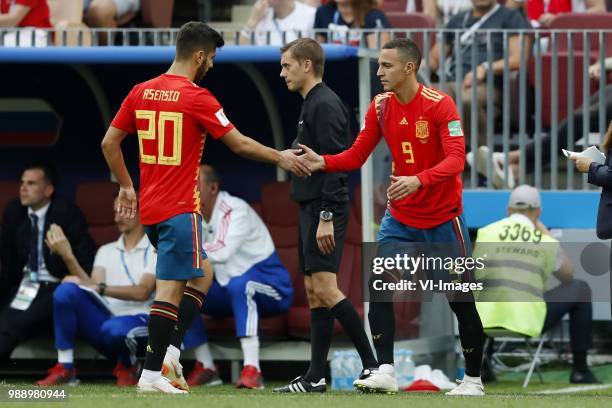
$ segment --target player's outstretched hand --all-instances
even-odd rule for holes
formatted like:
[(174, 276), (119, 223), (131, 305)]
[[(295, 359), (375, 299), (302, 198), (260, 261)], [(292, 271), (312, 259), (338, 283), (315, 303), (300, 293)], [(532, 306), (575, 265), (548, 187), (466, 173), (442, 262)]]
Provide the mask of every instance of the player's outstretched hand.
[(281, 158), (278, 164), (278, 166), (287, 171), (290, 171), (299, 177), (306, 177), (311, 175), (311, 172), (306, 164), (301, 161), (298, 155), (301, 153), (301, 149), (288, 149), (280, 152)]
[(116, 211), (121, 218), (128, 219), (132, 219), (136, 216), (137, 208), (137, 197), (133, 186), (127, 187), (129, 188), (120, 187), (119, 193), (117, 199), (117, 206)]
[(304, 154), (300, 155), (300, 160), (307, 165), (310, 171), (312, 172), (324, 169), (325, 167), (325, 162), (322, 156), (313, 151), (312, 149), (307, 146), (302, 144), (297, 144), (302, 150)]
[(422, 185), (420, 180), (415, 176), (394, 176), (390, 176), (391, 180), (391, 184), (387, 191), (387, 198), (391, 201), (395, 201), (400, 200), (413, 193)]

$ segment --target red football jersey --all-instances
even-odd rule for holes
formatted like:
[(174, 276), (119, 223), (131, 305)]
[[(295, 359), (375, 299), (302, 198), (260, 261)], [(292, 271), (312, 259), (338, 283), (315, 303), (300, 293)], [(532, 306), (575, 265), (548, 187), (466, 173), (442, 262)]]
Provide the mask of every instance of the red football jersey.
[(325, 155), (326, 171), (350, 171), (361, 167), (376, 146), (383, 134), (393, 158), (393, 174), (397, 176), (418, 176), (423, 186), (402, 200), (388, 202), (388, 208), (394, 218), (406, 225), (417, 228), (431, 228), (448, 221), (462, 212), (462, 185), (461, 174), (464, 168), (465, 158), (465, 143), (459, 115), (454, 102), (449, 96), (437, 90), (420, 85), (417, 93), (413, 99), (405, 104), (401, 104), (394, 93), (390, 92), (377, 95), (372, 102), (366, 115), (364, 126), (351, 148), (337, 155)]
[(215, 139), (222, 137), (234, 127), (226, 117), (220, 104), (209, 91), (196, 85), (185, 77), (167, 74), (158, 77), (135, 86), (123, 102), (111, 125), (126, 132), (138, 134), (140, 157), (140, 222), (145, 225), (155, 224), (182, 213), (196, 213), (200, 212), (199, 168), (207, 132)]
[(572, 12), (572, 0), (552, 0), (548, 1), (540, 0), (526, 0), (526, 9), (527, 15), (530, 20), (538, 20), (542, 14), (549, 13), (554, 15), (562, 13), (567, 13)]
[(46, 0), (0, 0), (0, 10), (3, 15), (9, 12), (10, 8), (13, 4), (19, 4), (30, 8), (29, 11), (18, 25), (20, 27), (27, 27), (48, 28), (52, 27), (50, 20), (50, 11)]

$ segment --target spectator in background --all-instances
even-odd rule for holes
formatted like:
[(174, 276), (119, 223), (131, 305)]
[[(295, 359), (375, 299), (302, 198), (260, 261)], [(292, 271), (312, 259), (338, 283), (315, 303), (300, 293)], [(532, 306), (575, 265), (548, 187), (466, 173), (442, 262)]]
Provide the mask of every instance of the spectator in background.
[(7, 361), (15, 347), (22, 342), (39, 334), (50, 332), (52, 325), (53, 293), (62, 278), (70, 274), (67, 265), (59, 255), (50, 251), (43, 241), (53, 223), (61, 227), (72, 246), (75, 259), (87, 270), (91, 270), (95, 252), (95, 245), (87, 230), (86, 222), (80, 210), (74, 205), (54, 197), (57, 176), (55, 170), (47, 164), (38, 163), (27, 166), (22, 175), (18, 200), (11, 201), (7, 206), (4, 214), (0, 248), (2, 265), (1, 287), (4, 296), (12, 296), (18, 287), (17, 295), (0, 312), (0, 361)]
[[(96, 28), (115, 28), (124, 25), (137, 15), (140, 10), (140, 0), (84, 0), (84, 5), (85, 21), (88, 26)], [(100, 33), (99, 42), (103, 44), (107, 43), (106, 33)]]
[[(311, 5), (315, 7), (329, 3), (332, 0), (302, 0), (303, 2)], [(374, 0), (374, 2), (377, 6), (377, 7), (382, 9), (383, 4), (385, 0)]]
[(566, 13), (576, 13), (591, 12), (595, 13), (606, 12), (606, 7), (605, 0), (528, 0), (524, 1), (518, 0), (506, 0), (506, 6), (512, 9), (519, 9), (524, 7), (526, 15), (531, 24), (534, 28), (543, 27), (548, 27), (557, 14)]
[[(486, 145), (487, 91), (487, 71), (492, 70), (495, 76), (495, 85), (493, 102), (494, 116), (498, 117), (501, 109), (504, 62), (503, 56), (504, 40), (501, 32), (491, 34), (493, 64), (489, 65), (487, 58), (488, 36), (485, 30), (490, 29), (518, 30), (509, 34), (509, 54), (508, 63), (510, 71), (518, 70), (520, 63), (520, 39), (517, 31), (528, 28), (528, 24), (518, 12), (497, 4), (496, 0), (472, 0), (473, 9), (456, 15), (446, 25), (446, 29), (458, 29), (463, 30), (459, 38), (459, 44), (455, 44), (455, 34), (451, 32), (446, 34), (444, 43), (436, 42), (429, 55), (430, 70), (435, 71), (439, 68), (440, 46), (444, 46), (443, 55), (450, 57), (450, 64), (445, 65), (450, 68), (443, 73), (440, 82), (447, 82), (441, 88), (455, 99), (462, 98), (463, 110), (462, 120), (467, 144), (471, 137), (472, 87), (477, 87), (478, 123), (479, 145)], [(461, 95), (456, 95), (456, 88), (457, 56), (461, 52), (462, 62), (462, 90)], [(477, 62), (475, 78), (472, 71), (471, 56), (473, 46), (477, 46)], [(524, 51), (529, 52), (529, 39), (525, 37)]]
[(28, 27), (35, 30), (22, 30), (18, 38), (15, 32), (9, 32), (4, 34), (4, 47), (29, 47), (33, 46), (40, 47), (48, 45), (50, 37), (45, 29), (52, 28), (49, 8), (46, 0), (0, 0), (0, 29), (17, 27), (24, 28)]
[(76, 260), (70, 243), (59, 226), (53, 224), (47, 234), (46, 243), (52, 251), (63, 259), (70, 273), (55, 290), (53, 297), (53, 318), (55, 330), (55, 344), (58, 354), (58, 363), (50, 369), (47, 377), (36, 383), (42, 386), (51, 386), (76, 382), (76, 370), (74, 366), (74, 351), (77, 335), (85, 340), (112, 361), (117, 361), (113, 374), (117, 379), (117, 386), (132, 386), (137, 384), (138, 362), (136, 356), (137, 349), (144, 350), (146, 344), (148, 317), (151, 295), (155, 288), (156, 251), (151, 245), (137, 216), (131, 219), (122, 218), (115, 211), (115, 222), (121, 235), (117, 241), (100, 247), (96, 255), (91, 277)]
[[(519, 176), (521, 152), (517, 149), (508, 152), (508, 162), (506, 163), (504, 154), (500, 152), (493, 152), (493, 187), (502, 189), (506, 185), (505, 172), (505, 167), (509, 165), (507, 185), (512, 188)], [(575, 141), (584, 136), (582, 132), (584, 120), (583, 107), (578, 107), (572, 113), (574, 125), (574, 134), (569, 134), (568, 118), (563, 119), (559, 124), (557, 140), (559, 149), (557, 154), (561, 155), (561, 149), (568, 149), (568, 137)], [(588, 112), (589, 130), (599, 129), (599, 90), (591, 95), (588, 105)], [(528, 140), (524, 150), (526, 170), (529, 173), (534, 171), (535, 165), (535, 152), (536, 146), (534, 140)], [(477, 171), (485, 177), (488, 172), (488, 159), (490, 152), (487, 146), (480, 146), (478, 150), (478, 164)], [(542, 164), (547, 165), (551, 159), (551, 145), (552, 135), (549, 133), (541, 137)], [(605, 109), (605, 122), (609, 123), (612, 119), (612, 84), (608, 84), (604, 91)], [(599, 80), (603, 70), (598, 62), (589, 67), (589, 77), (594, 80)], [(603, 71), (604, 75), (612, 70), (612, 57), (605, 58)]]
[(389, 33), (381, 33), (379, 37), (375, 31), (391, 27), (386, 15), (377, 8), (374, 0), (332, 0), (318, 8), (316, 12), (314, 26), (314, 30), (327, 30), (327, 32), (319, 32), (315, 34), (318, 42), (347, 43), (351, 45), (362, 45), (363, 33), (354, 30), (373, 30), (365, 34), (365, 45), (371, 49), (377, 49), (381, 45), (389, 41), (390, 37)]
[(270, 45), (280, 46), (301, 37), (312, 37), (315, 12), (315, 8), (295, 0), (257, 0), (252, 9), (246, 24), (240, 34), (239, 44)]
[[(213, 316), (235, 316), (236, 334), (240, 339), (244, 360), (244, 367), (236, 386), (240, 388), (259, 389), (263, 388), (263, 380), (259, 363), (259, 350), (258, 327), (259, 318), (284, 313), (292, 306), (293, 290), (290, 276), (277, 255), (271, 236), (265, 225), (255, 211), (243, 200), (220, 190), (219, 176), (211, 166), (203, 165), (200, 169), (200, 188), (202, 205), (204, 244), (204, 249), (214, 269), (214, 280), (207, 294), (203, 307), (204, 313)], [(195, 351), (197, 360), (194, 371), (188, 377), (188, 385), (212, 385), (221, 383), (206, 343)], [(187, 333), (186, 338), (205, 336), (205, 330), (201, 319), (196, 318), (193, 326)]]
[(472, 6), (471, 0), (423, 0), (423, 13), (428, 15), (440, 26), (447, 24), (451, 17), (461, 12), (471, 10)]
[[(569, 382), (574, 383), (600, 383), (587, 366), (587, 352), (591, 345), (592, 319), (592, 299), (591, 290), (587, 283), (574, 278), (574, 266), (563, 250), (558, 241), (540, 221), (542, 209), (540, 195), (536, 188), (526, 185), (521, 185), (512, 191), (507, 208), (508, 217), (488, 225), (478, 230), (473, 257), (486, 259), (484, 269), (476, 268), (476, 279), (483, 284), (484, 290), (475, 292), (477, 309), (484, 328), (503, 328), (532, 338), (548, 331), (559, 324), (565, 315), (569, 314), (570, 326), (570, 341), (573, 358)], [(548, 291), (546, 284), (552, 273), (561, 283)]]

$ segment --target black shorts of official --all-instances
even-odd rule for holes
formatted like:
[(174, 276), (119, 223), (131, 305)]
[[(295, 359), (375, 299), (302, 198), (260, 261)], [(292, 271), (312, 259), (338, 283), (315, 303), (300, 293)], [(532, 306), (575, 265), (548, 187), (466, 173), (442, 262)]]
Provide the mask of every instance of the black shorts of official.
[(340, 205), (334, 212), (334, 219), (333, 217), (335, 246), (331, 254), (327, 255), (323, 254), (319, 249), (316, 238), (320, 215), (321, 207), (321, 200), (308, 201), (300, 204), (299, 219), (299, 236), (298, 249), (300, 269), (306, 276), (310, 276), (314, 273), (319, 272), (328, 272), (337, 273), (339, 269), (344, 243), (345, 235), (348, 224), (349, 209), (347, 204)]

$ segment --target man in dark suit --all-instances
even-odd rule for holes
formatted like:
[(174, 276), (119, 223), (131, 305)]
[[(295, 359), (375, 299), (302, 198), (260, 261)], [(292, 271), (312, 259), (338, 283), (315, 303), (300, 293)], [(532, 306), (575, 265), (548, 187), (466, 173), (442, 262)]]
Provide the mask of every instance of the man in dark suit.
[(4, 215), (0, 246), (2, 265), (0, 281), (4, 307), (0, 312), (0, 361), (6, 361), (18, 344), (41, 333), (49, 332), (52, 327), (53, 293), (58, 284), (70, 272), (61, 257), (51, 253), (44, 241), (45, 236), (51, 225), (56, 224), (62, 228), (71, 244), (77, 261), (88, 271), (92, 269), (95, 252), (95, 245), (87, 230), (87, 226), (83, 215), (75, 205), (55, 198), (54, 193), (57, 177), (54, 169), (45, 164), (37, 163), (27, 167), (22, 174), (18, 200), (14, 200), (7, 205)]
[[(601, 145), (600, 150), (606, 154), (605, 162), (600, 164), (587, 157), (577, 156), (570, 157), (570, 160), (575, 161), (576, 168), (579, 172), (588, 174), (588, 182), (593, 185), (602, 187), (597, 218), (596, 231), (598, 238), (603, 240), (612, 238), (612, 145), (612, 121), (610, 121), (608, 129)], [(612, 271), (612, 249), (610, 255), (610, 270)], [(612, 273), (610, 275), (610, 291), (612, 294)], [(611, 311), (612, 309), (612, 300), (611, 302)]]

